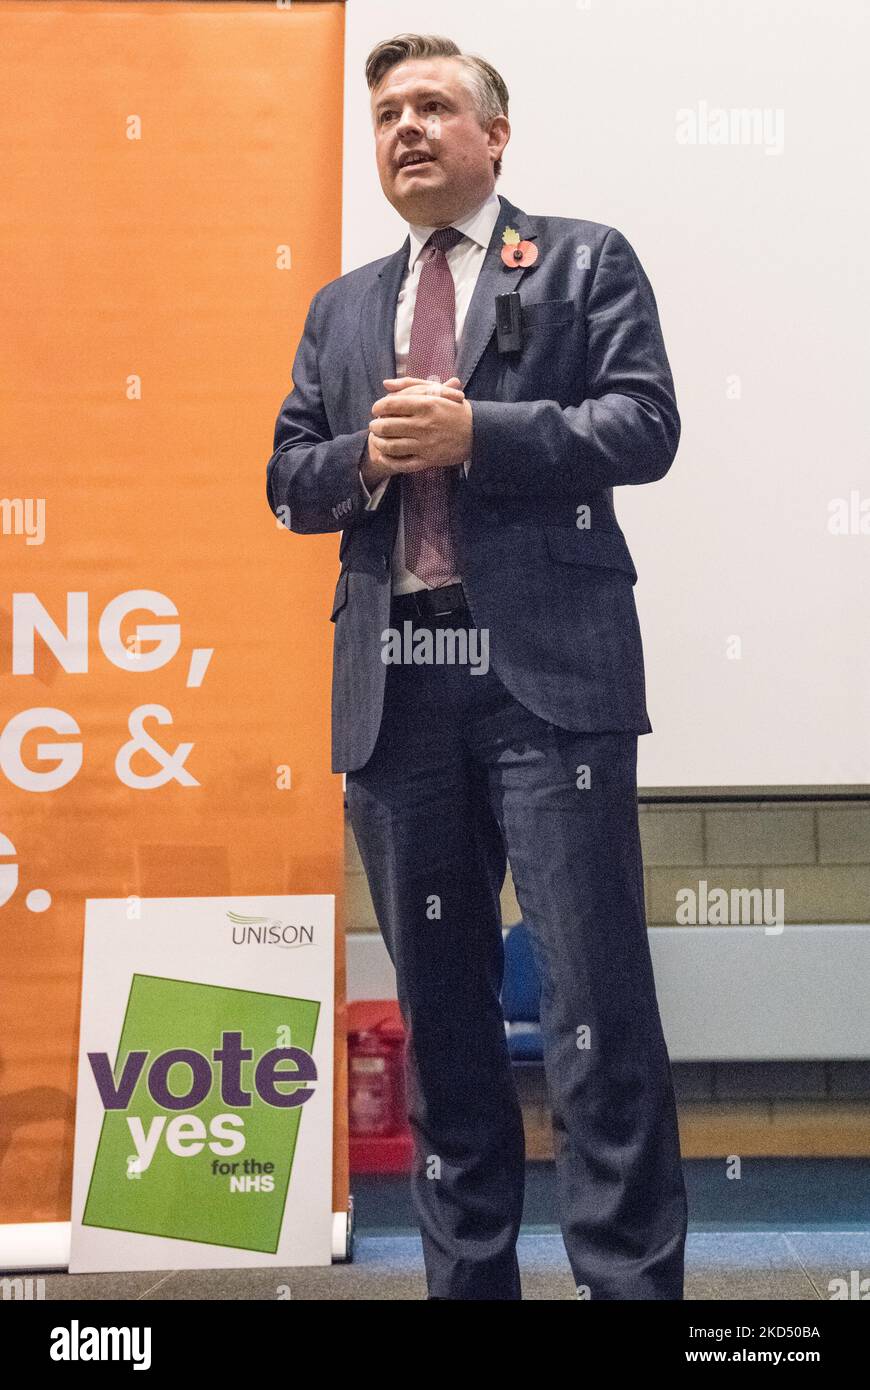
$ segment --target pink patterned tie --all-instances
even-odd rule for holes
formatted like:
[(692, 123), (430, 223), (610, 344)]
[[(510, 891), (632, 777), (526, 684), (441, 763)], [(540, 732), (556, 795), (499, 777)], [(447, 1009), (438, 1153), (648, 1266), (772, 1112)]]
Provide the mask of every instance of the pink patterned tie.
[[(444, 382), (455, 373), (455, 286), (445, 253), (463, 239), (462, 233), (451, 227), (433, 231), (420, 254), (423, 261), (418, 283), (406, 370), (406, 375)], [(438, 587), (458, 581), (457, 559), (450, 518), (450, 504), (455, 469), (434, 467), (401, 476), (404, 523), (405, 566), (429, 587)]]

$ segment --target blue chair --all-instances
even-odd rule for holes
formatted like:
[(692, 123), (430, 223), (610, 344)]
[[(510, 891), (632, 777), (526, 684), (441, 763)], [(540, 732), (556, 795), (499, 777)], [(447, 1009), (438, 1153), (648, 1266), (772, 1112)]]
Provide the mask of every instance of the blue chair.
[(504, 932), (505, 968), (501, 997), (508, 1047), (512, 1062), (518, 1065), (537, 1065), (542, 1063), (543, 1053), (539, 1020), (540, 1010), (541, 979), (532, 951), (530, 933), (521, 921)]

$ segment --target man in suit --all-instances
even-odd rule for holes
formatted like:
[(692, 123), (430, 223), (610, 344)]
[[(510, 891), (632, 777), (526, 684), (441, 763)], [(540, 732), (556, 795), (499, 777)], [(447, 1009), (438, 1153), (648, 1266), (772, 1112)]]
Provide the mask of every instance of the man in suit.
[[(494, 191), (509, 133), (507, 89), (492, 66), (439, 36), (401, 35), (375, 47), (367, 62), (378, 171), (384, 194), (409, 224), (402, 248), (323, 287), (311, 303), (293, 369), (293, 388), (279, 412), (266, 482), (270, 507), (296, 534), (342, 531), (334, 604), (333, 770), (346, 772), (347, 802), (406, 1022), (409, 1120), (416, 1144), (412, 1189), (421, 1230), (430, 1299), (520, 1299), (516, 1248), (524, 1191), (524, 1137), (500, 1008), (503, 945), (499, 898), (508, 860), (542, 980), (541, 1029), (553, 1121), (561, 1227), (579, 1298), (682, 1299), (687, 1211), (671, 1073), (656, 1000), (645, 919), (636, 789), (637, 736), (650, 731), (631, 556), (613, 510), (612, 487), (659, 480), (672, 464), (681, 428), (651, 285), (628, 241), (612, 227), (571, 218), (530, 216)], [(496, 331), (496, 296), (514, 293), (507, 329)]]

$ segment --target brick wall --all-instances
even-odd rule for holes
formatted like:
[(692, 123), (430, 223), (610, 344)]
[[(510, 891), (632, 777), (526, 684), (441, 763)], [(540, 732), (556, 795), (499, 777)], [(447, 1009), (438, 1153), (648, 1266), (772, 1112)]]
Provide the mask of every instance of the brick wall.
[(780, 804), (685, 805), (678, 808), (641, 806), (640, 817), (645, 869), (647, 914), (650, 925), (675, 925), (676, 892), (706, 879), (709, 888), (783, 889), (786, 924), (870, 922), (870, 805), (841, 805), (819, 802), (786, 807)]
[[(640, 821), (644, 858), (647, 913), (649, 925), (676, 925), (676, 892), (705, 880), (709, 890), (724, 888), (783, 890), (785, 923), (870, 923), (870, 805), (839, 805), (822, 802), (788, 806), (778, 803), (688, 804), (672, 807), (640, 805)], [(870, 1114), (863, 1106), (870, 1098), (870, 1060), (866, 1061), (682, 1063), (674, 1066), (674, 1079), (683, 1117), (699, 1106), (698, 1113), (731, 1113), (731, 1105), (758, 1109), (765, 1122), (777, 1119), (777, 1106), (808, 1106), (821, 1119), (827, 1115), (826, 1140), (838, 1105), (847, 1107), (837, 1122), (849, 1132), (851, 1145), (842, 1152), (870, 1152)], [(348, 931), (379, 931), (354, 838), (348, 822), (346, 865)], [(509, 872), (502, 895), (503, 921), (508, 925), (522, 918)], [(817, 1139), (798, 1136), (788, 1151), (826, 1152)], [(715, 1138), (702, 1140), (698, 1152), (715, 1152)], [(527, 1085), (541, 1089), (543, 1078), (529, 1078)], [(704, 926), (686, 926), (684, 930), (704, 930)], [(543, 1090), (537, 1103), (546, 1105)]]
[[(685, 803), (678, 808), (641, 805), (640, 820), (644, 859), (647, 914), (649, 925), (675, 925), (676, 892), (705, 880), (711, 892), (714, 888), (783, 889), (786, 923), (870, 922), (870, 805), (839, 805), (821, 802), (786, 807), (775, 803), (706, 805)], [(346, 824), (346, 871), (348, 931), (378, 931), (378, 927), (350, 823)], [(521, 917), (509, 872), (502, 895), (503, 920), (509, 925)]]

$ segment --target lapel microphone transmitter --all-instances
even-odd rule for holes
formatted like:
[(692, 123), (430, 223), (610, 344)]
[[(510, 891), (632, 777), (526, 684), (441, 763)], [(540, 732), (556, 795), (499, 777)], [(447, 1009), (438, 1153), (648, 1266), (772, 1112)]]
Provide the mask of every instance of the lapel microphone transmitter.
[(499, 294), (495, 297), (496, 311), (497, 345), (499, 353), (517, 352), (522, 346), (522, 305), (519, 293), (515, 292)]

